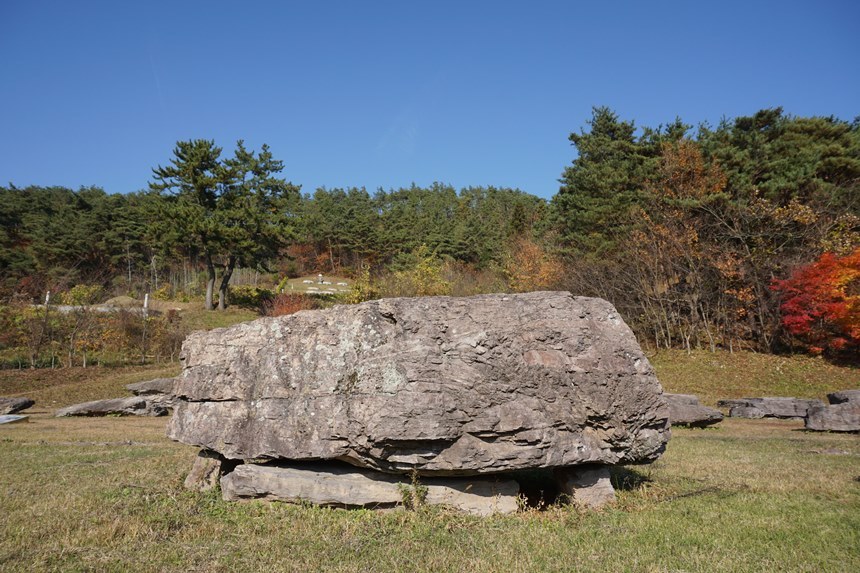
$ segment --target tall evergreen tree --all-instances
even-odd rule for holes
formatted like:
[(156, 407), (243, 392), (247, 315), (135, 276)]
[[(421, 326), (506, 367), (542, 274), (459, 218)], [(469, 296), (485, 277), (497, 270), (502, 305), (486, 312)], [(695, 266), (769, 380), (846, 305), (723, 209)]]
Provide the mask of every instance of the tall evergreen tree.
[(640, 203), (645, 182), (653, 171), (660, 148), (649, 139), (644, 141), (637, 137), (634, 123), (622, 121), (608, 107), (596, 107), (589, 122), (590, 130), (571, 134), (569, 139), (578, 152), (577, 158), (564, 171), (559, 192), (553, 199), (554, 215), (564, 247), (578, 252), (602, 255), (614, 246), (613, 233), (628, 223), (632, 209)]
[(206, 308), (212, 309), (217, 266), (222, 266), (219, 308), (226, 307), (229, 280), (237, 264), (263, 268), (292, 234), (286, 217), (291, 198), (298, 194), (299, 188), (274, 175), (283, 170), (283, 162), (274, 159), (268, 147), (264, 144), (259, 154), (246, 149), (240, 140), (233, 158), (221, 160), (222, 149), (209, 140), (178, 141), (170, 166), (153, 168), (154, 178), (150, 185), (152, 191), (162, 197), (161, 216), (155, 223), (165, 237), (179, 229), (181, 234), (173, 239), (183, 241), (201, 253), (207, 269)]

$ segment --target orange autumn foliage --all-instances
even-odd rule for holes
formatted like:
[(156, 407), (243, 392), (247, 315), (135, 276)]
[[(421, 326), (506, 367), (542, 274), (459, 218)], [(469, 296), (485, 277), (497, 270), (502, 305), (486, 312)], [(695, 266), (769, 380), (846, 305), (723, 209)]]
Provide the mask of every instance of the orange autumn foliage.
[(525, 292), (553, 288), (558, 284), (564, 274), (563, 265), (559, 259), (547, 253), (539, 244), (528, 238), (523, 237), (516, 240), (510, 254), (505, 263), (505, 271), (511, 289), (515, 292)]

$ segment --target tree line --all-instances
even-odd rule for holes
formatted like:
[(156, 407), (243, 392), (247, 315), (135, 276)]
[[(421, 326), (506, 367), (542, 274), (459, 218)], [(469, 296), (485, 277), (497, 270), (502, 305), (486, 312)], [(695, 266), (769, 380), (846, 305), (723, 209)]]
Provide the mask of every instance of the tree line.
[[(266, 146), (255, 152), (239, 142), (229, 158), (210, 140), (178, 142), (167, 165), (154, 167), (147, 190), (125, 195), (109, 194), (98, 188), (0, 187), (0, 296), (39, 298), (47, 291), (94, 283), (115, 294), (163, 291), (165, 296), (201, 297), (208, 308), (227, 305), (236, 269), (251, 269), (277, 277), (322, 273), (348, 275), (363, 281), (365, 297), (391, 293), (410, 294), (410, 289), (386, 290), (393, 278), (416, 277), (431, 268), (437, 279), (460, 287), (432, 291), (462, 294), (492, 290), (568, 289), (577, 294), (600, 296), (613, 302), (642, 340), (661, 347), (753, 348), (769, 352), (792, 344), (796, 333), (784, 325), (782, 281), (827, 253), (850, 260), (860, 245), (860, 124), (829, 117), (794, 117), (776, 108), (694, 129), (677, 119), (663, 126), (639, 128), (607, 108), (595, 108), (587, 126), (569, 136), (575, 158), (561, 173), (559, 192), (549, 202), (517, 189), (488, 187), (455, 188), (441, 183), (370, 192), (363, 188), (318, 189), (308, 194), (281, 176), (284, 166)], [(856, 279), (836, 288), (860, 315)]]

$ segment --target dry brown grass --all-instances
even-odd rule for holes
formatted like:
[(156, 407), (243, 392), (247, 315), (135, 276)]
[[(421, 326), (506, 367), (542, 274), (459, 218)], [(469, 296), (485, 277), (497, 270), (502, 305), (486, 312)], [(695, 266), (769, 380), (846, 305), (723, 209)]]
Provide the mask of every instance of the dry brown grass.
[(802, 355), (786, 356), (762, 354), (750, 352), (721, 352), (695, 351), (690, 354), (682, 351), (662, 350), (650, 359), (665, 390), (671, 392), (696, 394), (704, 404), (714, 405), (718, 399), (765, 396), (785, 396), (824, 399), (827, 393), (850, 388), (860, 388), (860, 368), (832, 364), (823, 358)]
[(51, 410), (74, 404), (93, 400), (126, 396), (132, 395), (124, 388), (125, 384), (161, 377), (170, 377), (178, 375), (180, 368), (179, 363), (142, 366), (45, 369), (0, 370), (0, 395), (29, 397), (37, 402), (32, 410), (39, 411)]

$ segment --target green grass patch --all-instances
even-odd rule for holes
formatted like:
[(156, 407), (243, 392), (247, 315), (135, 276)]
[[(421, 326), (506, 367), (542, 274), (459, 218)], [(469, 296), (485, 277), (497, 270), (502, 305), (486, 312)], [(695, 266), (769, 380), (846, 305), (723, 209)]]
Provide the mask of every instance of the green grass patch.
[[(0, 427), (0, 497), (0, 571), (334, 571), (338, 572), (411, 571), (522, 572), (545, 571), (722, 572), (771, 571), (860, 571), (860, 440), (856, 435), (807, 433), (797, 421), (728, 419), (710, 430), (675, 429), (665, 455), (653, 465), (617, 469), (618, 502), (605, 510), (588, 512), (565, 506), (481, 519), (426, 506), (414, 512), (349, 511), (265, 502), (227, 503), (216, 493), (190, 493), (181, 486), (197, 451), (165, 438), (165, 418), (54, 418), (37, 408), (29, 423)], [(708, 401), (733, 394), (766, 395), (787, 387), (797, 396), (820, 396), (824, 391), (852, 386), (856, 370), (835, 368), (814, 359), (727, 355), (662, 353), (653, 360), (667, 389), (703, 394)], [(89, 399), (124, 395), (124, 383), (176, 373), (176, 369), (144, 368), (5, 372), (1, 387), (53, 398), (62, 406), (75, 400), (65, 398), (76, 387)], [(770, 371), (780, 363), (778, 376)]]
[(629, 468), (644, 478), (635, 487), (620, 491), (618, 504), (604, 511), (584, 512), (568, 507), (481, 519), (432, 508), (411, 512), (346, 511), (264, 502), (226, 503), (215, 493), (201, 494), (184, 491), (181, 484), (195, 454), (192, 448), (173, 443), (164, 437), (164, 419), (45, 419), (37, 415), (32, 423), (1, 430), (0, 454), (13, 462), (0, 468), (0, 508), (6, 520), (0, 531), (0, 569), (7, 571), (505, 571), (851, 571), (860, 569), (860, 444), (855, 436), (803, 433), (796, 422), (771, 423), (759, 437), (756, 421), (730, 420), (713, 430), (676, 430), (665, 457), (652, 466)]

